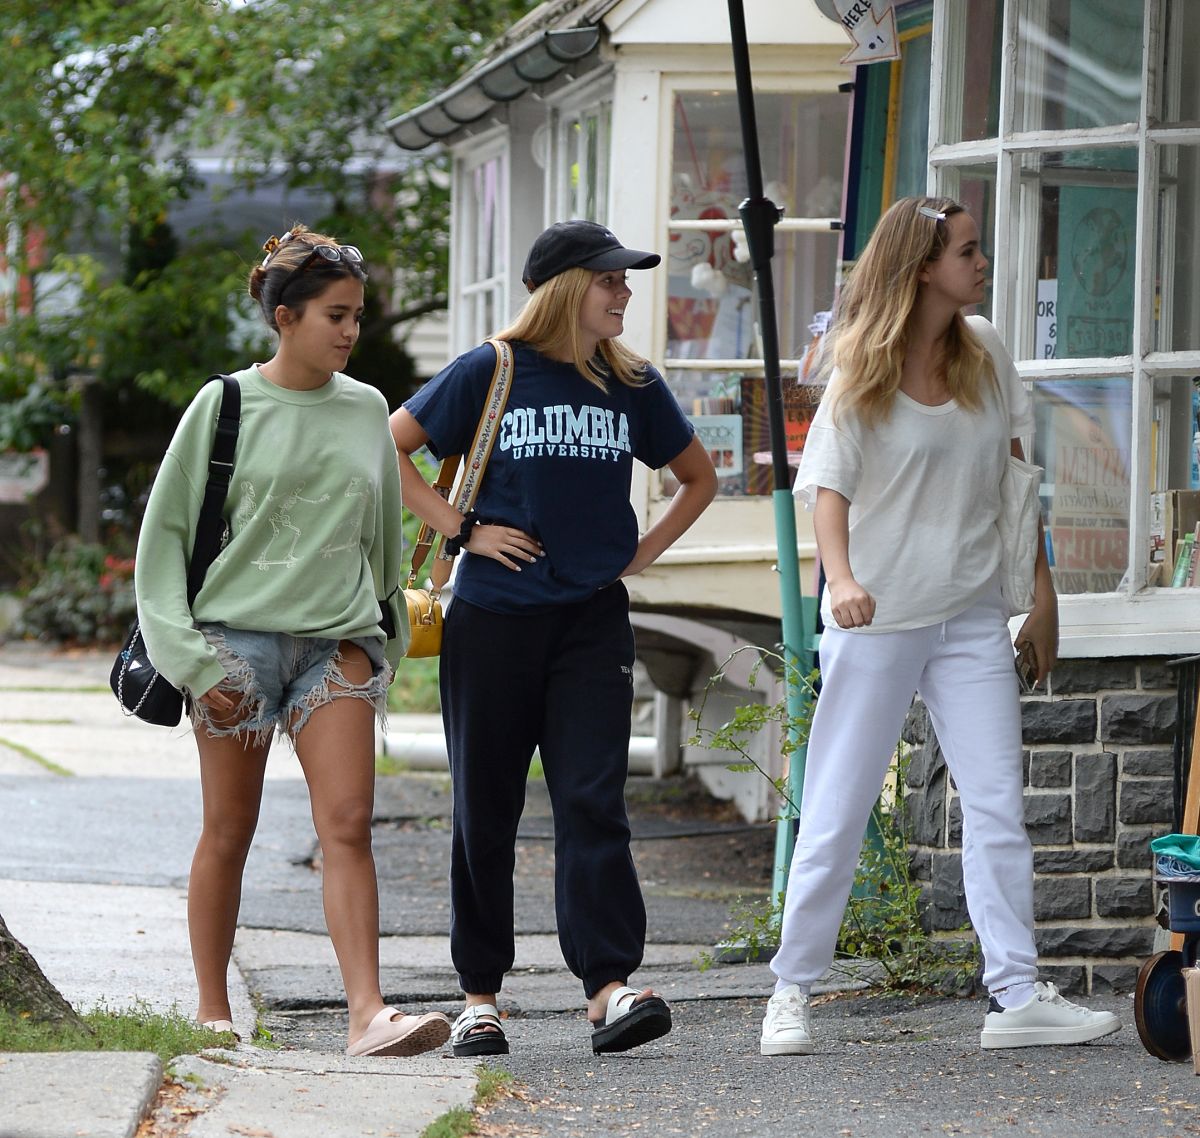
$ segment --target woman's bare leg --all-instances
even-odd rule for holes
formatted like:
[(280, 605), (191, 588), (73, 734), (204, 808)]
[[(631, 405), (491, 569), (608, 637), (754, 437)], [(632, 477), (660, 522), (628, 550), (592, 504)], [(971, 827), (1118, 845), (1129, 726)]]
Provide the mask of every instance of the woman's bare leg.
[(199, 994), (197, 1019), (201, 1022), (231, 1019), (227, 978), (240, 904), (243, 871), (259, 815), (265, 767), (271, 740), (256, 745), (242, 736), (213, 737), (202, 728), (195, 732), (199, 752), (203, 806), (202, 830), (192, 861), (188, 893), (189, 934)]
[[(296, 748), (309, 788), (313, 820), (322, 849), (324, 912), (347, 994), (350, 1041), (354, 1043), (385, 1004), (380, 991), (378, 891), (371, 841), (375, 772), (374, 709), (367, 700), (344, 696), (316, 708), (296, 738)], [(361, 649), (345, 641), (341, 644), (341, 672), (348, 684), (365, 684), (372, 676), (371, 662)]]

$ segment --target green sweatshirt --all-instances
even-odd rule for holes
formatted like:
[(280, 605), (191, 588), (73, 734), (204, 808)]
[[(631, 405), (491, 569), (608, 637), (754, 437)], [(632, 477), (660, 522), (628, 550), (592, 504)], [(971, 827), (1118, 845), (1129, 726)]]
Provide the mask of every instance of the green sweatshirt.
[[(229, 524), (229, 540), (210, 568), (190, 612), (186, 601), (186, 579), (222, 392), (221, 383), (206, 383), (183, 415), (153, 484), (138, 541), (135, 571), (138, 616), (151, 662), (170, 682), (198, 697), (222, 681), (226, 673), (195, 623), (217, 622), (236, 628), (333, 639), (382, 638), (378, 600), (397, 588), (402, 570), (401, 497), (396, 449), (389, 430), (387, 404), (378, 390), (337, 372), (319, 390), (295, 391), (273, 385), (253, 367), (233, 374), (241, 386), (241, 418), (232, 479), (224, 512)], [(384, 652), (394, 668), (406, 648), (407, 624), (403, 619)]]

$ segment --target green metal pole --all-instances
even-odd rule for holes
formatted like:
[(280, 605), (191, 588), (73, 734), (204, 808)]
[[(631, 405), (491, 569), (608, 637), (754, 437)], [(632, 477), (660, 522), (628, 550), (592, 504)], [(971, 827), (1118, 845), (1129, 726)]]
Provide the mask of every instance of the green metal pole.
[(785, 663), (787, 730), (793, 748), (790, 755), (787, 781), (788, 795), (783, 804), (777, 822), (774, 866), (771, 897), (773, 903), (785, 890), (794, 844), (803, 790), (807, 743), (799, 740), (796, 724), (805, 711), (810, 697), (802, 681), (812, 671), (813, 657), (810, 640), (806, 635), (797, 550), (797, 538), (794, 497), (787, 487), (774, 489), (773, 498), (782, 609), (782, 638)]

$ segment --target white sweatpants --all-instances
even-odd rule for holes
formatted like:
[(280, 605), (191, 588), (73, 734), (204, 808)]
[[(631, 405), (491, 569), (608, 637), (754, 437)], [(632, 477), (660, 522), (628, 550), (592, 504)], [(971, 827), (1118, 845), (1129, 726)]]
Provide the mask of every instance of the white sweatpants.
[(1033, 916), (1033, 853), (1024, 827), (1020, 705), (1010, 640), (998, 590), (939, 626), (895, 632), (866, 633), (827, 628), (821, 642), (822, 685), (810, 734), (799, 827), (786, 894), (780, 947), (771, 969), (784, 981), (808, 986), (823, 975), (833, 960), (837, 935), (852, 884), (870, 811), (877, 800), (914, 693), (919, 692), (927, 707), (963, 806), (963, 874), (968, 911), (984, 952), (984, 984), (991, 990), (1037, 979)]

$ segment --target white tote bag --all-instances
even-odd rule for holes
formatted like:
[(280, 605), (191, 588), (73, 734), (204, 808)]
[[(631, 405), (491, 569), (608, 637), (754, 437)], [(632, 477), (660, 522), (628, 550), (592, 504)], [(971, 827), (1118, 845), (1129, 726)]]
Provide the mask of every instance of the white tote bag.
[(1043, 469), (1010, 455), (1007, 460), (1000, 487), (1001, 509), (997, 522), (1002, 542), (1001, 590), (1012, 615), (1027, 613), (1032, 609), (1034, 601), (1034, 577), (1038, 543), (1040, 508), (1038, 490), (1043, 474)]

